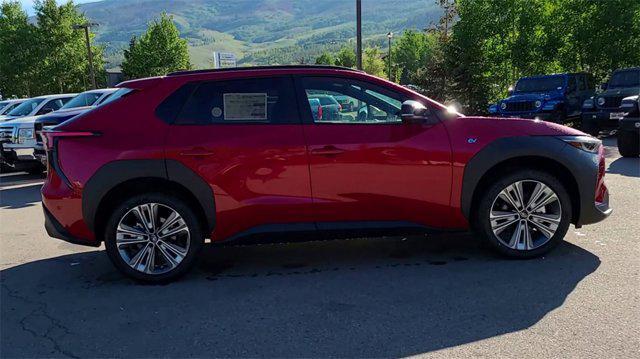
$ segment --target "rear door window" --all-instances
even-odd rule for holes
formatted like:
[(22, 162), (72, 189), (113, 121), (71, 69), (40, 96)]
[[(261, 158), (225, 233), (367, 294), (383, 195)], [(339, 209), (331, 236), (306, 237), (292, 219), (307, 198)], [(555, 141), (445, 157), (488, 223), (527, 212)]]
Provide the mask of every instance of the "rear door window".
[(181, 109), (174, 123), (184, 125), (229, 124), (249, 124), (253, 123), (286, 124), (300, 123), (294, 89), (293, 82), (290, 77), (278, 77), (276, 78), (265, 78), (217, 81), (199, 83)]

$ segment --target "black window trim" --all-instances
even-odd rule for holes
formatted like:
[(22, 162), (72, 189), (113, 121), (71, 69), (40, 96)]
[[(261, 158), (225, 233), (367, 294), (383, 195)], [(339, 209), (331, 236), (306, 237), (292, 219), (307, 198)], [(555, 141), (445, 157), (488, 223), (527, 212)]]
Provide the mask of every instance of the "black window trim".
[(190, 84), (196, 84), (180, 107), (180, 108), (170, 122), (166, 121), (169, 125), (174, 126), (226, 126), (249, 125), (266, 125), (273, 126), (296, 125), (302, 124), (302, 119), (300, 105), (297, 100), (295, 110), (298, 121), (289, 123), (273, 123), (268, 120), (264, 121), (248, 120), (238, 120), (203, 124), (191, 123), (176, 123), (179, 117), (190, 98), (203, 84), (216, 83), (235, 81), (241, 81), (263, 79), (288, 79), (295, 89), (295, 84), (293, 76), (288, 74), (278, 75), (271, 75), (258, 76), (250, 78), (242, 77), (237, 77), (221, 79), (203, 80), (188, 81), (184, 83), (165, 98), (161, 103), (161, 104), (181, 88)]

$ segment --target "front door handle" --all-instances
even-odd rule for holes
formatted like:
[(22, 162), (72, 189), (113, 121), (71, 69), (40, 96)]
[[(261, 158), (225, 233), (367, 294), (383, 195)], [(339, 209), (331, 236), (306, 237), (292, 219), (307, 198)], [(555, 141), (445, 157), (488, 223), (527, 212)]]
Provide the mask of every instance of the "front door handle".
[(194, 147), (194, 148), (181, 152), (180, 151), (180, 156), (197, 157), (206, 157), (214, 155), (214, 152), (208, 151), (207, 149), (200, 147)]
[(332, 145), (328, 145), (321, 148), (312, 150), (311, 153), (314, 155), (329, 156), (333, 156), (341, 154), (345, 152), (345, 150), (336, 147)]

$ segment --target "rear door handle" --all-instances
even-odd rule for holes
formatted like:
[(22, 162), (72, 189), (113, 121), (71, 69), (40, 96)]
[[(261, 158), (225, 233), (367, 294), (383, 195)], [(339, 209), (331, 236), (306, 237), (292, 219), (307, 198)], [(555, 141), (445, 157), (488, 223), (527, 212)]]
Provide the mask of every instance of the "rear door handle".
[(196, 157), (206, 157), (214, 155), (214, 152), (209, 151), (204, 148), (200, 147), (196, 147), (179, 153), (181, 156)]
[(345, 152), (345, 150), (336, 147), (332, 145), (327, 145), (329, 146), (325, 146), (322, 148), (312, 150), (311, 153), (314, 155), (329, 156), (333, 156), (341, 154)]

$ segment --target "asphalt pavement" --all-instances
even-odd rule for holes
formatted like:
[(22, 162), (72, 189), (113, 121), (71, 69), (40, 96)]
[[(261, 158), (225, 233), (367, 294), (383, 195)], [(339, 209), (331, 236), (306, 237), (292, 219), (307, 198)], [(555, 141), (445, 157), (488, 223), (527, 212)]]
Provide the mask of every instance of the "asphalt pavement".
[(1, 299), (0, 357), (389, 357), (420, 356), (453, 357), (640, 357), (640, 159), (619, 158), (614, 138), (607, 138), (607, 180), (614, 212), (607, 221), (578, 229), (571, 227), (564, 243), (545, 258), (522, 261), (502, 259), (480, 244), (473, 235), (444, 235), (425, 237), (361, 239), (296, 244), (225, 248), (206, 247), (195, 270), (178, 282), (162, 286), (138, 284), (120, 275), (110, 263), (103, 248), (84, 248), (49, 238), (44, 230), (40, 196), (41, 178), (20, 174), (0, 176), (0, 261)]

